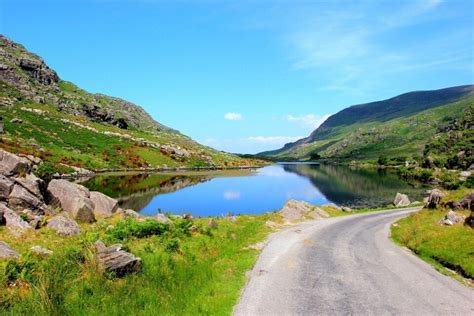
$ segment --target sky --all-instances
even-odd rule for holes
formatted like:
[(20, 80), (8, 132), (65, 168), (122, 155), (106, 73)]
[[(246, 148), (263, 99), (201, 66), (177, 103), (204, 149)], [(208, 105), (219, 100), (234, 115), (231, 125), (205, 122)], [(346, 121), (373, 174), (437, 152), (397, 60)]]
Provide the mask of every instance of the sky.
[(40, 56), (65, 80), (71, 81), (86, 90), (122, 98), (142, 106), (159, 122), (176, 129), (202, 143), (228, 152), (253, 153), (278, 148), (286, 143), (307, 136), (329, 116), (351, 105), (386, 99), (409, 91), (434, 89), (474, 83), (474, 14), (473, 1), (447, 0), (374, 1), (242, 0), (237, 1), (215, 0), (190, 1), (142, 0), (0, 0), (0, 32)]

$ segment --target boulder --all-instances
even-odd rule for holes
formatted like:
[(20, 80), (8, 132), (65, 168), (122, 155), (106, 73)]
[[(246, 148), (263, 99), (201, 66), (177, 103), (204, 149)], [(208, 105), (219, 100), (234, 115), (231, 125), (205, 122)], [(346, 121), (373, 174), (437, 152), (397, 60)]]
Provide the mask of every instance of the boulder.
[(18, 177), (14, 179), (16, 184), (20, 185), (32, 194), (42, 201), (43, 201), (44, 185), (45, 187), (44, 181), (41, 179), (32, 174), (27, 174), (26, 176), (22, 177)]
[(7, 176), (12, 176), (22, 174), (28, 174), (31, 169), (31, 163), (27, 159), (19, 157), (18, 156), (5, 151), (2, 149), (0, 149), (0, 174)]
[(394, 205), (397, 207), (400, 207), (409, 206), (411, 203), (407, 195), (405, 194), (397, 193), (394, 201)]
[(31, 251), (36, 254), (40, 255), (49, 256), (53, 254), (53, 251), (50, 250), (42, 247), (40, 246), (33, 246), (32, 248), (31, 246)]
[(43, 223), (44, 217), (43, 215), (38, 215), (34, 212), (30, 210), (26, 209), (24, 209), (21, 213), (26, 219), (27, 221), (33, 229), (40, 229)]
[(437, 189), (433, 189), (430, 193), (426, 207), (431, 208), (437, 208), (437, 207), (441, 202), (445, 195), (441, 190)]
[(284, 218), (291, 221), (294, 220), (300, 220), (304, 219), (304, 215), (305, 215), (312, 211), (313, 207), (313, 206), (306, 202), (302, 201), (293, 200), (289, 200), (280, 212), (280, 215)]
[(49, 228), (56, 231), (59, 235), (64, 236), (68, 236), (79, 235), (81, 231), (80, 232), (80, 228), (77, 223), (73, 220), (60, 215), (58, 215), (48, 221), (47, 226)]
[(171, 224), (172, 222), (166, 215), (162, 213), (158, 213), (154, 218), (157, 222), (162, 223), (164, 223)]
[(461, 207), (467, 210), (471, 209), (472, 210), (474, 206), (474, 192), (472, 192), (464, 197), (459, 203)]
[(90, 223), (95, 221), (94, 210), (94, 204), (90, 198), (90, 194), (89, 190), (82, 186), (65, 180), (52, 180), (49, 184), (47, 190), (48, 199), (52, 207), (60, 207), (62, 210), (67, 212), (75, 220)]
[(110, 217), (116, 212), (118, 208), (118, 201), (105, 195), (99, 192), (93, 191), (91, 192), (90, 193), (90, 198), (91, 200), (94, 204), (94, 211), (93, 211), (96, 216), (102, 216), (100, 217), (106, 218)]
[(209, 229), (210, 228), (213, 229), (218, 227), (218, 225), (217, 221), (213, 218), (211, 219), (210, 219), (207, 225)]
[(113, 245), (108, 247), (101, 241), (97, 241), (96, 244), (97, 253), (99, 265), (103, 270), (110, 273), (114, 273), (115, 275), (120, 277), (130, 273), (135, 273), (140, 271), (141, 267), (141, 259), (128, 252), (122, 250), (122, 245), (118, 244)]
[(36, 210), (43, 210), (45, 207), (44, 201), (31, 193), (21, 185), (15, 184), (10, 194), (8, 204), (9, 207), (15, 210), (24, 209), (24, 208)]
[(19, 231), (24, 231), (32, 228), (27, 221), (23, 220), (21, 216), (2, 204), (0, 204), (0, 213), (3, 213), (3, 217), (6, 225), (9, 229)]
[(15, 183), (8, 178), (2, 175), (0, 175), (0, 201), (7, 201), (12, 189), (13, 189), (13, 184)]
[(117, 211), (117, 212), (122, 219), (131, 218), (135, 220), (139, 220), (142, 219), (142, 216), (138, 213), (133, 210), (129, 209), (124, 210), (122, 209), (121, 209)]
[(347, 212), (353, 212), (354, 210), (348, 207), (343, 206), (342, 208), (341, 206), (342, 211)]
[(445, 217), (438, 223), (445, 225), (451, 225), (459, 223), (464, 222), (465, 218), (464, 216), (460, 215), (455, 212), (451, 210), (445, 215)]
[(19, 253), (12, 249), (9, 245), (2, 241), (0, 241), (0, 259), (8, 259), (12, 258), (13, 259), (17, 259), (20, 257)]

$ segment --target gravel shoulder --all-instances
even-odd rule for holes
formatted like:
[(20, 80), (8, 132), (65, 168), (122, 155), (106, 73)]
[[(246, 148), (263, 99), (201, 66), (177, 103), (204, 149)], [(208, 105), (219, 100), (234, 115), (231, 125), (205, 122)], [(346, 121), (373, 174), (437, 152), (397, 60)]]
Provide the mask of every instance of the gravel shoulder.
[(357, 314), (461, 314), (465, 315), (474, 313), (474, 291), (452, 279), (439, 273), (431, 266), (404, 249), (397, 246), (388, 238), (391, 223), (420, 208), (409, 208), (369, 213), (305, 222), (271, 235), (254, 268), (250, 273), (250, 279), (234, 311), (234, 315), (274, 315)]

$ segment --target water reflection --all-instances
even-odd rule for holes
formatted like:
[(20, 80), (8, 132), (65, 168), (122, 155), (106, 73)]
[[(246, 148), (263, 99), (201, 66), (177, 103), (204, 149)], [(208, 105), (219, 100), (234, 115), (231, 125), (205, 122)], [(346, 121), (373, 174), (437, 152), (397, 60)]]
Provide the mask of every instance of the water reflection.
[(352, 207), (374, 207), (385, 206), (392, 202), (396, 192), (406, 193), (413, 199), (421, 199), (423, 188), (410, 185), (400, 180), (393, 172), (359, 169), (337, 166), (298, 164), (271, 165), (254, 171), (232, 171), (171, 173), (102, 175), (91, 179), (83, 184), (92, 190), (96, 190), (118, 199), (123, 208), (131, 208), (146, 214), (153, 214), (160, 210), (176, 213), (190, 212), (197, 216), (223, 215), (228, 213), (241, 214), (259, 213), (279, 209), (289, 199), (297, 199), (320, 205), (331, 202)]

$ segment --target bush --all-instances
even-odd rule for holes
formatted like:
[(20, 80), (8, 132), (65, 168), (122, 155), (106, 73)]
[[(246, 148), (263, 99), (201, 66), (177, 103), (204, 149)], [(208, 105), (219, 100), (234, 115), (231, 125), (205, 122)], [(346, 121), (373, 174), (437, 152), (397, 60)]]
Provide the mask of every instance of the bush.
[(468, 188), (474, 188), (474, 175), (472, 175), (468, 177), (464, 183), (464, 186)]
[(126, 219), (128, 220), (118, 222), (117, 225), (108, 231), (109, 239), (121, 240), (125, 240), (131, 237), (143, 238), (155, 235), (161, 235), (171, 229), (169, 224), (160, 223), (154, 220), (148, 220), (141, 222), (135, 221), (131, 219)]
[(385, 155), (381, 155), (378, 159), (377, 161), (378, 165), (384, 166), (388, 164), (388, 159)]

